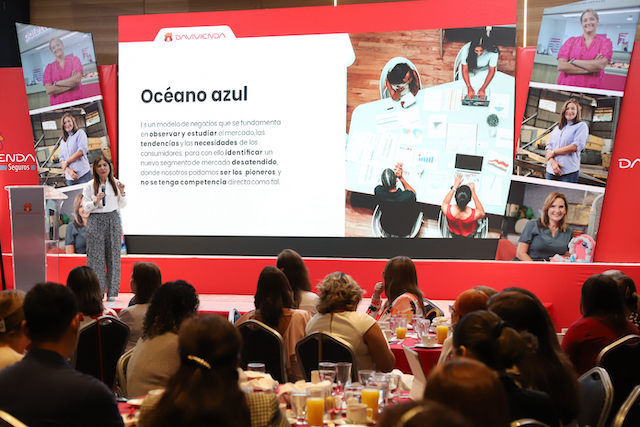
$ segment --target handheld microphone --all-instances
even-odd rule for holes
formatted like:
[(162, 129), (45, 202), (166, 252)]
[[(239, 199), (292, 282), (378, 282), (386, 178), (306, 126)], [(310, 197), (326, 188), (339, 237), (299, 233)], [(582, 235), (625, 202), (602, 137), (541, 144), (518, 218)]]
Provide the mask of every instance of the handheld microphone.
[(101, 188), (101, 192), (105, 194), (105, 197), (102, 198), (102, 206), (104, 207), (106, 203), (106, 185), (102, 185)]

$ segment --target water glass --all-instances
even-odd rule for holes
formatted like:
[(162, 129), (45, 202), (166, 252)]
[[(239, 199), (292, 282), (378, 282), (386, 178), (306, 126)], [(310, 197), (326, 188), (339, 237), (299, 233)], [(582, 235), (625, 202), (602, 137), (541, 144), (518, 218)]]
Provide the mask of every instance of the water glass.
[(359, 370), (358, 374), (359, 378), (360, 384), (364, 385), (363, 386), (367, 384), (369, 377), (376, 371), (370, 370)]
[(321, 382), (326, 380), (333, 383), (336, 377), (336, 363), (330, 362), (318, 362), (318, 369)]
[(350, 384), (345, 387), (344, 394), (344, 398), (345, 406), (349, 405), (349, 403), (362, 403), (362, 394), (363, 386), (360, 384)]
[(293, 389), (291, 392), (291, 404), (293, 413), (296, 418), (298, 424), (304, 423), (306, 416), (307, 392), (305, 389)]
[(418, 340), (422, 340), (422, 336), (426, 334), (428, 334), (429, 330), (430, 323), (431, 323), (429, 319), (421, 318), (417, 317), (419, 318), (415, 318), (414, 328), (418, 338)]
[(380, 405), (384, 406), (388, 403), (389, 389), (390, 381), (386, 374), (377, 372), (371, 375), (367, 383), (367, 388), (377, 388), (380, 392), (379, 401)]
[(339, 389), (343, 390), (345, 385), (346, 385), (350, 382), (352, 365), (350, 362), (340, 362), (336, 364), (336, 382), (339, 388)]
[(249, 362), (247, 365), (247, 371), (261, 372), (264, 373), (266, 372), (265, 364), (264, 363), (256, 362)]

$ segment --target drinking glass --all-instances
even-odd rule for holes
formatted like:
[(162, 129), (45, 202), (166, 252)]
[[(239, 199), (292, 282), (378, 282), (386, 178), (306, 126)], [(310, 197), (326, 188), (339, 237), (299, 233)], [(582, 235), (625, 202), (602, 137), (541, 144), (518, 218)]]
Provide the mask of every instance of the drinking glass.
[(414, 328), (417, 335), (419, 341), (422, 340), (422, 336), (426, 334), (428, 334), (430, 323), (431, 323), (429, 319), (422, 318), (416, 317), (418, 318), (415, 318)]
[(350, 382), (352, 365), (350, 362), (340, 362), (336, 364), (336, 381), (338, 388), (342, 391), (346, 385)]
[(336, 363), (330, 362), (319, 362), (318, 365), (319, 376), (321, 381), (327, 380), (332, 383), (333, 383), (336, 377)]
[(361, 403), (362, 399), (362, 394), (363, 386), (360, 384), (350, 384), (345, 387), (344, 396), (345, 406), (352, 402), (357, 403)]
[(366, 385), (369, 379), (369, 377), (376, 371), (370, 370), (359, 370), (358, 374), (359, 376), (359, 380), (361, 385)]
[(391, 320), (392, 327), (392, 331), (394, 331), (397, 339), (400, 340), (404, 339), (406, 336), (408, 320), (407, 316), (394, 316)]
[(261, 372), (264, 373), (266, 372), (265, 365), (264, 363), (256, 362), (251, 362), (247, 364), (247, 371)]
[(367, 383), (367, 388), (371, 387), (375, 388), (379, 390), (379, 397), (380, 401), (379, 403), (383, 406), (388, 403), (389, 387), (390, 381), (387, 375), (383, 373), (377, 372), (371, 375)]
[(437, 343), (439, 344), (443, 344), (446, 339), (448, 334), (449, 326), (445, 324), (441, 325), (438, 325), (436, 329), (437, 339)]
[(306, 416), (307, 395), (307, 391), (304, 389), (293, 389), (291, 392), (291, 404), (293, 413), (296, 418), (298, 424), (303, 424), (305, 420)]
[(362, 403), (366, 404), (368, 408), (370, 408), (372, 412), (372, 417), (377, 420), (378, 408), (379, 404), (380, 390), (372, 386), (368, 386), (361, 391)]

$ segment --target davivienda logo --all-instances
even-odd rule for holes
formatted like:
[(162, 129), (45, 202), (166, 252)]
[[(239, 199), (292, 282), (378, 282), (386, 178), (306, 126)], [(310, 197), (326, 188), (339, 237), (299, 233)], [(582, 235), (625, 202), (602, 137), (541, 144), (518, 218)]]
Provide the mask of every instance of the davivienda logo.
[(181, 42), (199, 40), (204, 40), (213, 41), (229, 39), (235, 39), (236, 37), (228, 26), (212, 26), (210, 27), (196, 27), (174, 28), (164, 28), (159, 31), (154, 41), (159, 42)]
[(6, 171), (9, 172), (16, 172), (30, 170), (36, 170), (36, 160), (34, 155), (30, 153), (4, 153), (4, 138), (0, 133), (0, 172)]

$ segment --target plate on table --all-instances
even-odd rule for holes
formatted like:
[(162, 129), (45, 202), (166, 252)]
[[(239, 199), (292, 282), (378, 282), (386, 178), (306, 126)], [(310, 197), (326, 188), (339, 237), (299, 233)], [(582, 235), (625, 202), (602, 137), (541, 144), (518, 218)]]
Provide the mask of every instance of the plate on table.
[(139, 407), (142, 405), (144, 398), (135, 398), (131, 399), (128, 399), (126, 403), (130, 405), (135, 407)]
[(437, 343), (430, 346), (426, 346), (421, 344), (417, 344), (413, 346), (413, 348), (418, 349), (431, 349), (442, 348), (443, 345), (441, 344), (437, 344)]

